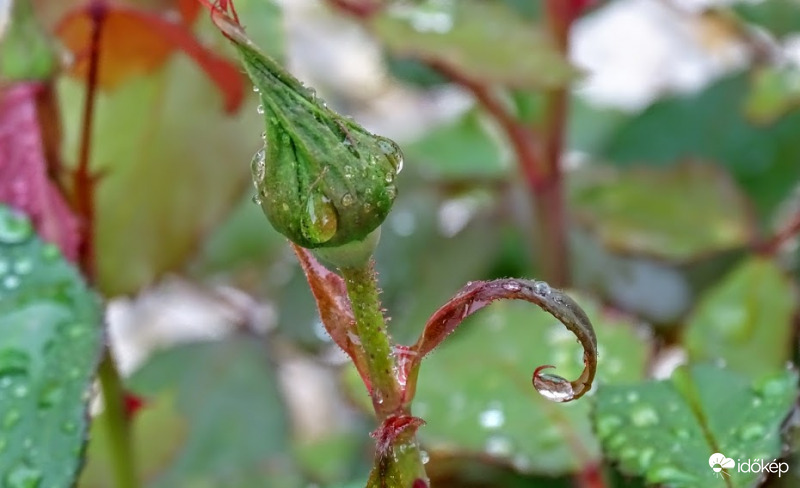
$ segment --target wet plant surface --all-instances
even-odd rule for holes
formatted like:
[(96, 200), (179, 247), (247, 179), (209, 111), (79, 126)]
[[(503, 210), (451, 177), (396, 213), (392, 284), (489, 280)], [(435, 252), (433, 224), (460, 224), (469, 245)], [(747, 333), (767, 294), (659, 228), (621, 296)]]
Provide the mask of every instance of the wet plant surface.
[[(258, 487), (405, 488), (450, 487), (795, 487), (800, 481), (797, 349), (800, 210), (800, 67), (790, 51), (800, 9), (790, 0), (693, 9), (668, 0), (652, 8), (677, 31), (698, 30), (690, 45), (717, 66), (694, 90), (662, 90), (634, 111), (605, 107), (585, 95), (597, 75), (574, 61), (579, 32), (610, 14), (636, 8), (632, 0), (325, 0), (289, 3), (270, 0), (0, 1), (0, 488)], [(141, 348), (132, 368), (118, 330), (122, 308), (140, 305), (172, 279), (188, 284), (202, 299), (157, 309), (169, 322), (175, 309), (217, 310), (225, 327), (198, 329), (202, 341), (168, 340)], [(330, 28), (318, 78), (293, 67), (292, 25)], [(353, 32), (372, 49), (378, 84), (356, 85), (363, 67), (348, 56), (341, 32)], [(436, 108), (451, 96), (461, 100), (459, 110)], [(386, 129), (379, 121), (394, 118), (407, 130)], [(146, 320), (138, 321), (134, 337), (148, 337)], [(720, 51), (739, 49), (736, 64)]]

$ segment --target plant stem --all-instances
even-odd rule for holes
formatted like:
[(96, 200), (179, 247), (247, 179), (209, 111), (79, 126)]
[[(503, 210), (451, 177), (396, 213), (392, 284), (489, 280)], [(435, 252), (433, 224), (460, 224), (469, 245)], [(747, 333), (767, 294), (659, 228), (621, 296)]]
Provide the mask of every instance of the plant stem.
[[(81, 218), (81, 244), (79, 250), (79, 263), (84, 276), (92, 285), (96, 280), (95, 244), (95, 192), (97, 180), (90, 167), (94, 115), (97, 95), (100, 54), (100, 45), (107, 8), (105, 0), (93, 0), (86, 8), (92, 21), (87, 80), (87, 90), (83, 113), (81, 137), (77, 167), (73, 174), (74, 201), (76, 214)], [(129, 420), (125, 407), (122, 383), (111, 350), (106, 345), (98, 370), (98, 375), (105, 407), (104, 416), (105, 432), (108, 440), (113, 474), (117, 488), (134, 488), (138, 486), (132, 449)]]
[(117, 488), (134, 488), (138, 486), (133, 461), (133, 454), (130, 439), (130, 425), (124, 401), (124, 392), (121, 379), (109, 349), (106, 349), (98, 370), (98, 374), (103, 395), (104, 405), (103, 419), (107, 438), (115, 484)]
[(373, 405), (380, 422), (400, 407), (400, 389), (394, 374), (394, 357), (379, 298), (379, 292), (373, 262), (371, 258), (367, 263), (358, 267), (344, 267), (340, 268), (346, 284), (356, 322), (356, 330), (366, 355), (366, 362), (373, 388), (372, 395)]
[(787, 223), (772, 236), (765, 240), (756, 243), (754, 247), (756, 251), (764, 255), (773, 255), (779, 252), (784, 243), (790, 240), (800, 232), (800, 210), (789, 219)]

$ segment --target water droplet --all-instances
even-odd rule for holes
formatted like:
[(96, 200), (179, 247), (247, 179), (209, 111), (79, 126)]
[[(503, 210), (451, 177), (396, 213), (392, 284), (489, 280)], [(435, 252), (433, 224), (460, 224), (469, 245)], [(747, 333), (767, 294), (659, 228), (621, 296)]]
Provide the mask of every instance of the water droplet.
[(397, 190), (395, 185), (390, 185), (386, 187), (386, 193), (388, 197), (388, 198), (393, 200), (396, 196)]
[(264, 106), (261, 104), (259, 104), (256, 109), (258, 114), (263, 115), (265, 112)]
[(520, 290), (521, 288), (519, 284), (514, 281), (510, 281), (503, 284), (502, 288), (510, 292), (516, 292)]
[(402, 170), (403, 166), (403, 155), (398, 145), (392, 140), (385, 138), (378, 138), (378, 145), (381, 151), (387, 158), (392, 165), (395, 174), (399, 174)]
[(27, 386), (23, 384), (18, 384), (13, 390), (13, 395), (17, 397), (18, 398), (23, 398), (27, 395), (29, 391)]
[(600, 437), (606, 437), (617, 430), (623, 423), (621, 419), (616, 416), (609, 415), (598, 418), (596, 425), (597, 432)]
[(533, 384), (536, 390), (543, 396), (549, 400), (557, 402), (563, 402), (570, 401), (574, 396), (574, 391), (572, 386), (568, 380), (556, 375), (544, 373), (540, 373), (537, 371), (534, 375)]
[(12, 290), (18, 287), (20, 283), (20, 278), (15, 275), (7, 275), (3, 280), (3, 285), (7, 290)]
[(538, 281), (534, 283), (533, 288), (534, 292), (538, 294), (539, 295), (548, 295), (551, 291), (550, 285), (545, 282), (539, 281)]
[(60, 249), (56, 245), (48, 243), (42, 247), (42, 256), (45, 260), (50, 261), (56, 260), (56, 259), (60, 258), (61, 254)]
[(327, 197), (321, 193), (314, 192), (308, 200), (306, 204), (306, 211), (302, 223), (302, 231), (306, 238), (316, 243), (323, 243), (329, 241), (336, 233), (338, 229), (338, 218), (335, 208)]
[(631, 421), (635, 427), (645, 427), (654, 425), (658, 423), (659, 419), (657, 412), (651, 407), (647, 405), (639, 405), (631, 411)]
[(390, 171), (385, 174), (385, 180), (387, 183), (391, 183), (394, 181), (395, 175), (394, 173)]
[(355, 200), (352, 194), (348, 193), (345, 193), (341, 200), (341, 202), (342, 206), (347, 207), (353, 204)]
[(266, 142), (267, 137), (267, 133), (266, 131), (262, 131), (261, 133), (261, 137), (262, 141)]
[(265, 149), (261, 148), (256, 152), (251, 160), (251, 171), (254, 183), (256, 184), (256, 187), (264, 182), (265, 174)]
[(348, 165), (343, 168), (343, 173), (346, 178), (352, 178), (354, 175), (354, 169), (350, 166)]
[(251, 199), (253, 203), (259, 206), (261, 206), (263, 202), (259, 195), (253, 195)]
[(424, 464), (427, 464), (430, 460), (430, 456), (427, 451), (421, 450), (420, 453), (421, 462)]
[(502, 427), (505, 422), (505, 417), (500, 405), (498, 404), (492, 404), (488, 409), (481, 412), (479, 416), (479, 421), (482, 426), (487, 429), (496, 429)]
[(28, 274), (32, 271), (33, 267), (33, 261), (28, 258), (21, 258), (14, 263), (14, 272), (20, 275), (24, 275)]
[(752, 424), (742, 427), (740, 434), (742, 441), (748, 442), (757, 439), (761, 439), (764, 435), (765, 428), (758, 424)]
[(15, 213), (9, 210), (0, 210), (0, 243), (9, 244), (19, 244), (28, 240), (33, 234), (33, 229), (31, 224), (23, 215)]
[(63, 394), (63, 390), (60, 385), (54, 382), (50, 382), (43, 387), (38, 399), (38, 407), (44, 409), (50, 408), (58, 404), (62, 400)]
[(61, 429), (64, 433), (69, 434), (71, 434), (77, 431), (77, 425), (73, 422), (69, 421), (62, 423)]
[(638, 461), (641, 469), (647, 469), (651, 462), (655, 453), (654, 448), (648, 447), (641, 450), (638, 455)]
[(19, 464), (11, 469), (6, 475), (4, 481), (4, 486), (8, 488), (39, 488), (42, 479), (42, 475), (40, 471), (26, 464)]
[(2, 425), (4, 429), (10, 429), (18, 423), (21, 418), (21, 413), (15, 409), (11, 409), (5, 414), (3, 418)]
[(487, 439), (485, 447), (485, 452), (490, 455), (495, 456), (502, 457), (510, 455), (514, 449), (511, 442), (506, 436), (492, 436)]

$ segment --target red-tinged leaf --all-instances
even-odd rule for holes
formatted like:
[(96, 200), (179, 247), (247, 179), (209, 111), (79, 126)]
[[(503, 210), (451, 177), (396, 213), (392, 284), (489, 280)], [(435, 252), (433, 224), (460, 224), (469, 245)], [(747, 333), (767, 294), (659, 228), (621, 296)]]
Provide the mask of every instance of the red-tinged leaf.
[(564, 402), (579, 398), (589, 390), (595, 375), (597, 363), (597, 340), (591, 323), (583, 310), (567, 295), (543, 282), (518, 279), (498, 279), (500, 280), (471, 282), (431, 316), (416, 344), (410, 348), (416, 353), (411, 359), (412, 363), (408, 373), (407, 390), (406, 394), (409, 398), (413, 397), (420, 362), (423, 357), (428, 354), (462, 323), (464, 319), (496, 300), (503, 299), (516, 299), (528, 301), (538, 306), (555, 317), (574, 334), (584, 349), (584, 368), (579, 378), (571, 382), (559, 376), (540, 372), (544, 369), (552, 367), (548, 365), (537, 367), (533, 375), (532, 382), (537, 391), (550, 400)]
[(178, 8), (182, 18), (185, 23), (189, 24), (193, 23), (196, 19), (202, 7), (201, 3), (197, 0), (178, 0)]
[(185, 23), (176, 23), (160, 15), (120, 5), (107, 5), (100, 1), (74, 11), (65, 16), (57, 27), (57, 32), (65, 46), (75, 54), (76, 60), (69, 73), (77, 77), (85, 77), (88, 70), (88, 54), (94, 22), (102, 22), (98, 83), (102, 88), (111, 90), (131, 77), (152, 73), (162, 66), (177, 49), (189, 55), (216, 85), (225, 96), (225, 111), (235, 112), (242, 102), (244, 93), (243, 76), (233, 63), (209, 50), (198, 41)]
[(355, 320), (347, 293), (345, 282), (340, 276), (332, 272), (319, 263), (309, 250), (292, 244), (294, 250), (302, 267), (312, 293), (316, 301), (322, 323), (334, 342), (350, 356), (367, 388), (371, 394), (372, 390), (363, 349), (360, 344), (353, 340), (358, 340), (355, 329)]
[(80, 240), (78, 220), (56, 186), (48, 177), (48, 169), (42, 132), (37, 115), (37, 96), (45, 90), (44, 85), (36, 83), (19, 83), (0, 93), (0, 201), (24, 212), (30, 216), (39, 234), (42, 238), (59, 246), (64, 256), (73, 261), (77, 258)]

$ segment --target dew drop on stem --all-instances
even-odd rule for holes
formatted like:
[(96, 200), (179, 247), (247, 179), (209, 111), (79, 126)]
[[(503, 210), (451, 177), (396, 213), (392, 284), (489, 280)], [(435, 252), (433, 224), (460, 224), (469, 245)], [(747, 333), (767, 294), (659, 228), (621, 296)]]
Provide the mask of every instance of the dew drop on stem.
[(543, 366), (536, 369), (533, 378), (533, 386), (540, 394), (549, 400), (556, 402), (566, 402), (572, 400), (575, 395), (573, 388), (570, 382), (564, 378), (554, 374), (540, 373), (541, 369), (552, 367), (553, 366)]

